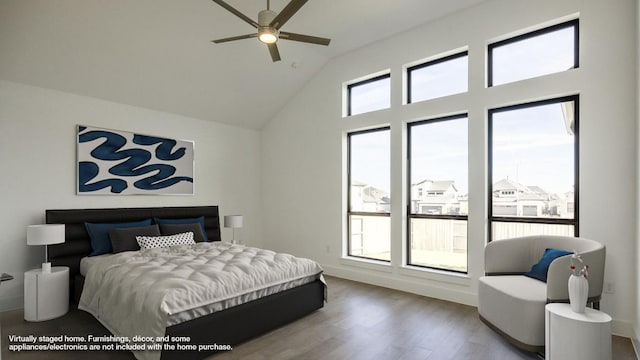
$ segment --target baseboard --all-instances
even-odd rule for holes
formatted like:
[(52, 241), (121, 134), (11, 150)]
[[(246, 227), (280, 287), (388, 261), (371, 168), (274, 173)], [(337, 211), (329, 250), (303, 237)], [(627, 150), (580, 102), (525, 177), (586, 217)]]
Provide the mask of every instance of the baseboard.
[(634, 330), (632, 324), (628, 322), (619, 320), (613, 319), (611, 325), (611, 331), (613, 335), (629, 338), (633, 340), (634, 338)]
[(468, 286), (457, 286), (454, 284), (444, 284), (440, 282), (420, 279), (412, 277), (400, 278), (396, 275), (390, 273), (376, 272), (374, 273), (363, 268), (348, 268), (326, 265), (322, 265), (325, 274), (350, 280), (420, 295), (458, 303), (471, 306), (477, 306), (477, 295), (471, 292)]

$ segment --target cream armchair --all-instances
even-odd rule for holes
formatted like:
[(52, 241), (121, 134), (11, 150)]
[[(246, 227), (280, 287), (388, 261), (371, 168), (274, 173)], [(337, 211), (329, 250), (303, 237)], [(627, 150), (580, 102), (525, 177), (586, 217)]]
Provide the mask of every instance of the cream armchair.
[(553, 260), (548, 268), (547, 283), (522, 275), (539, 261), (547, 248), (566, 250), (580, 253), (584, 263), (589, 267), (589, 288), (588, 301), (594, 308), (598, 308), (603, 286), (605, 258), (606, 251), (605, 246), (595, 241), (583, 238), (558, 236), (530, 236), (526, 237), (492, 241), (485, 248), (485, 275), (479, 279), (478, 290), (478, 311), (481, 320), (491, 328), (502, 335), (518, 347), (527, 351), (543, 352), (545, 343), (544, 323), (545, 319), (545, 304), (552, 302), (568, 302), (568, 279), (570, 275), (570, 256), (563, 256)]

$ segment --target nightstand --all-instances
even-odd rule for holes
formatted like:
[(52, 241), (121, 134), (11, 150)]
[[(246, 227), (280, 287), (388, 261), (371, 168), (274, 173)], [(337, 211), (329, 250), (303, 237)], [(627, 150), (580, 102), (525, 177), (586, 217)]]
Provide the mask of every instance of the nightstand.
[(550, 360), (560, 359), (565, 360), (577, 359), (582, 360), (610, 360), (612, 356), (611, 318), (608, 314), (587, 307), (584, 313), (572, 312), (570, 304), (562, 303), (552, 303), (546, 305), (545, 334), (546, 339), (545, 359)]
[(69, 300), (69, 267), (56, 266), (51, 268), (51, 273), (43, 273), (40, 268), (25, 272), (24, 277), (24, 320), (33, 322), (53, 319), (66, 314), (68, 310)]

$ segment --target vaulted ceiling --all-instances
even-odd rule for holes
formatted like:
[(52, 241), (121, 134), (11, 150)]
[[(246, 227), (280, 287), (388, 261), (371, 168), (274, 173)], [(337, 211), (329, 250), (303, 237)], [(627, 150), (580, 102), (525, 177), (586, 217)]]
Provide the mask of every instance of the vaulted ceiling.
[[(210, 0), (0, 0), (0, 79), (12, 81), (84, 95), (121, 103), (254, 129), (259, 129), (276, 114), (299, 89), (332, 58), (486, 0), (310, 0), (281, 28), (286, 31), (331, 38), (333, 42), (327, 47), (283, 40), (278, 42), (282, 61), (273, 63), (265, 46), (254, 38), (221, 44), (210, 43), (214, 39), (250, 33), (255, 29)], [(226, 0), (229, 4), (255, 20), (259, 11), (266, 8), (266, 0)], [(271, 0), (271, 9), (277, 12), (286, 6), (289, 0)]]

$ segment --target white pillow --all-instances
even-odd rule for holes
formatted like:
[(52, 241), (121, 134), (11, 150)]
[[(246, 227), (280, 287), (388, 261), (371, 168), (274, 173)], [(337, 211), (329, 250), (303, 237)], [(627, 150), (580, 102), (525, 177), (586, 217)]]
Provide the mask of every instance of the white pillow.
[(195, 244), (193, 232), (186, 232), (173, 235), (165, 236), (136, 236), (136, 239), (141, 249), (148, 249), (169, 247), (183, 245), (191, 245)]

